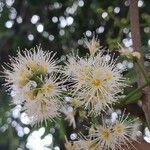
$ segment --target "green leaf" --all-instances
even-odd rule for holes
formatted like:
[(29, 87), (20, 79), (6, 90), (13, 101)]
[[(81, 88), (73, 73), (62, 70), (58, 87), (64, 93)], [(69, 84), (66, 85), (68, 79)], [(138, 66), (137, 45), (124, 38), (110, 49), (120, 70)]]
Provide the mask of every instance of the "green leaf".
[(118, 103), (114, 103), (114, 105), (112, 106), (117, 107), (125, 105), (132, 103), (136, 103), (141, 97), (142, 96), (142, 92), (137, 90), (135, 91), (137, 92), (133, 91), (130, 93), (128, 93), (130, 94), (126, 96), (126, 97), (119, 100), (118, 99)]

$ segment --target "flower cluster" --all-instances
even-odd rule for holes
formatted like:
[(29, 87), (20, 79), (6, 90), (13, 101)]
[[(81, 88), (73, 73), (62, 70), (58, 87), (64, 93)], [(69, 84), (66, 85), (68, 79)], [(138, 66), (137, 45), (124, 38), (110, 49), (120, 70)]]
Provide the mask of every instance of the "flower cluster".
[(124, 149), (121, 147), (125, 146), (132, 145), (132, 141), (137, 141), (136, 136), (137, 130), (138, 132), (139, 126), (140, 125), (137, 121), (137, 119), (132, 119), (132, 120), (128, 118), (128, 114), (125, 118), (125, 115), (123, 114), (116, 120), (113, 122), (109, 121), (109, 122), (104, 119), (101, 121), (103, 122), (102, 125), (92, 125), (92, 126), (89, 130), (89, 135), (86, 137), (82, 136), (85, 138), (80, 138), (76, 141), (72, 142), (73, 143), (67, 141), (66, 144), (66, 149), (69, 150), (69, 148), (78, 147), (76, 146), (80, 147), (77, 149), (81, 150), (83, 149), (84, 150), (110, 150), (108, 149), (115, 150), (120, 150)]
[(140, 59), (141, 58), (141, 54), (140, 53), (127, 48), (125, 48), (120, 45), (120, 50), (119, 51), (122, 57), (123, 56), (124, 56), (130, 59), (135, 58), (136, 59)]
[[(134, 119), (129, 119), (129, 117), (124, 115), (124, 113), (114, 121), (99, 116), (108, 112), (107, 110), (111, 108), (113, 103), (117, 101), (122, 95), (124, 86), (126, 87), (125, 79), (122, 74), (124, 70), (117, 67), (117, 60), (109, 54), (104, 54), (100, 49), (100, 45), (98, 39), (94, 36), (91, 41), (85, 38), (84, 42), (90, 53), (84, 57), (79, 57), (79, 55), (68, 55), (67, 59), (65, 62), (65, 66), (61, 68), (58, 64), (59, 60), (54, 60), (55, 55), (50, 52), (44, 52), (40, 46), (23, 52), (18, 52), (18, 56), (9, 58), (11, 63), (4, 67), (4, 74), (6, 82), (6, 85), (13, 94), (13, 104), (17, 105), (19, 104), (23, 106), (23, 110), (26, 112), (30, 119), (32, 124), (38, 124), (43, 122), (47, 123), (47, 119), (53, 120), (58, 116), (66, 117), (63, 119), (69, 122), (69, 126), (73, 126), (73, 129), (78, 128), (87, 119), (92, 125), (88, 132), (88, 135), (84, 136), (80, 133), (82, 136), (75, 141), (69, 141), (66, 139), (65, 149), (70, 150), (123, 150), (122, 145), (132, 144), (130, 140), (136, 140), (136, 132), (139, 126)], [(128, 55), (126, 56), (138, 57), (136, 53), (132, 53), (122, 50), (122, 55)], [(98, 121), (93, 122), (93, 117)], [(63, 101), (60, 99), (66, 99)]]
[[(125, 80), (122, 76), (122, 71), (124, 70), (120, 70), (116, 65), (116, 60), (113, 59), (109, 60), (106, 57), (106, 56), (101, 53), (96, 54), (98, 55), (93, 55), (93, 52), (89, 57), (83, 58), (82, 58), (78, 56), (68, 56), (68, 60), (65, 67), (64, 72), (70, 78), (72, 83), (70, 87), (70, 90), (72, 87), (72, 91), (73, 95), (77, 95), (77, 97), (81, 102), (83, 107), (86, 109), (91, 110), (88, 112), (98, 115), (100, 114), (102, 110), (104, 111), (114, 102), (119, 99), (119, 93), (123, 93), (123, 87), (126, 87)], [(98, 48), (95, 45), (96, 49)]]
[(4, 73), (6, 81), (6, 85), (9, 89), (15, 93), (13, 97), (13, 103), (16, 104), (22, 104), (24, 107), (25, 112), (26, 112), (32, 121), (33, 125), (35, 123), (41, 123), (47, 119), (49, 118), (52, 119), (58, 115), (58, 111), (61, 103), (60, 103), (59, 99), (61, 91), (59, 77), (57, 73), (59, 69), (57, 63), (57, 62), (54, 58), (55, 54), (50, 53), (48, 52), (44, 52), (40, 47), (36, 47), (36, 48), (29, 50), (24, 51), (22, 55), (20, 51), (18, 54), (18, 57), (14, 57), (10, 58), (11, 64), (7, 65), (8, 69), (4, 68)]
[[(136, 140), (136, 136), (137, 135), (133, 136), (133, 130), (136, 135), (135, 127), (137, 127), (135, 123), (136, 120), (132, 120), (128, 119), (128, 116), (124, 118), (124, 116), (123, 114), (120, 118), (113, 123), (106, 124), (108, 123), (103, 122), (103, 125), (96, 126), (90, 135), (89, 135), (91, 139), (93, 139), (94, 144), (96, 145), (97, 149), (100, 149), (97, 147), (103, 147), (104, 150), (111, 149), (109, 148), (113, 149), (111, 150), (122, 149), (122, 145), (132, 144), (131, 143), (132, 140)], [(138, 129), (139, 128), (136, 128), (137, 131)]]

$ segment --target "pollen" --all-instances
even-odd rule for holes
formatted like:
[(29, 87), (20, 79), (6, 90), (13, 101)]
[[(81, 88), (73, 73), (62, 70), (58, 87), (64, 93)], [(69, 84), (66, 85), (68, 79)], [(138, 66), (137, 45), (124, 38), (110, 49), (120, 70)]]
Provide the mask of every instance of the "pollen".
[(27, 65), (32, 71), (36, 71), (37, 69), (37, 62), (33, 61), (31, 62)]
[(114, 128), (114, 132), (118, 134), (123, 134), (124, 132), (124, 125), (122, 124), (117, 124)]
[(38, 69), (38, 73), (43, 74), (45, 74), (47, 71), (47, 67), (43, 65), (39, 65)]
[(18, 83), (19, 87), (21, 87), (25, 86), (28, 82), (31, 75), (30, 72), (29, 72), (26, 70), (20, 70), (18, 73), (19, 78)]
[(50, 84), (45, 84), (44, 86), (43, 84), (43, 89), (45, 92), (49, 92), (49, 93), (53, 92), (54, 88), (54, 85)]
[(36, 98), (37, 92), (35, 90), (31, 90), (27, 92), (26, 95), (29, 101), (30, 100), (34, 100), (35, 96)]
[(107, 129), (103, 129), (101, 133), (102, 137), (105, 139), (109, 139), (111, 135), (111, 134), (110, 130), (106, 128)]
[(101, 85), (101, 81), (98, 79), (96, 79), (92, 81), (92, 84), (97, 87)]
[(30, 75), (30, 73), (26, 70), (20, 70), (18, 74), (20, 77), (25, 78), (29, 77)]
[(86, 111), (82, 110), (79, 111), (79, 115), (81, 118), (85, 118), (87, 114)]
[(27, 79), (20, 79), (18, 82), (19, 87), (23, 87), (27, 84), (29, 80)]
[(33, 61), (29, 63), (28, 66), (31, 70), (31, 71), (35, 72), (39, 74), (45, 74), (47, 71), (47, 66), (46, 66), (43, 64), (39, 64), (35, 61)]
[(74, 97), (71, 101), (71, 104), (76, 107), (80, 106), (81, 105), (81, 101), (79, 99), (75, 98)]

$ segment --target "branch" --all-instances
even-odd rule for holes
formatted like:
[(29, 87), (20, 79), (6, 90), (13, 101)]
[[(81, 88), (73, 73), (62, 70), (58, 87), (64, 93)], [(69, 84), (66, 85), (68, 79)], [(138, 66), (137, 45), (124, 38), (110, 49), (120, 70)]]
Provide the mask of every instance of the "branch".
[[(132, 38), (133, 44), (133, 49), (141, 54), (140, 63), (143, 68), (144, 68), (144, 56), (142, 51), (141, 50), (141, 39), (140, 32), (139, 17), (138, 0), (130, 0), (130, 26)], [(143, 89), (142, 105), (142, 108), (144, 112), (147, 122), (149, 128), (150, 130), (150, 88), (149, 86)], [(138, 71), (137, 70), (138, 80), (138, 85), (139, 87), (145, 84), (145, 79), (142, 73)], [(138, 66), (136, 66), (136, 69), (138, 69)]]

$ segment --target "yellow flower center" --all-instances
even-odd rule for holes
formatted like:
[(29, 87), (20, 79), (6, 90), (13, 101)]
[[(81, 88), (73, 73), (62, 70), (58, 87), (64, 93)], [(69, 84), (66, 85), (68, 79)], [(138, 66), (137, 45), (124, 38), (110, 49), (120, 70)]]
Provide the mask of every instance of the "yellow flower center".
[(79, 111), (79, 116), (82, 118), (86, 117), (86, 111), (82, 110)]
[(105, 139), (109, 139), (111, 135), (111, 133), (109, 129), (103, 129), (101, 133), (102, 137)]
[(27, 92), (26, 95), (29, 101), (30, 100), (35, 100), (33, 99), (37, 96), (37, 92), (35, 90), (31, 90)]
[(28, 82), (30, 80), (26, 79), (20, 79), (18, 82), (19, 87), (21, 87), (25, 86)]
[(18, 77), (26, 78), (30, 76), (30, 74), (28, 70), (20, 70), (18, 74), (20, 76)]
[(117, 124), (114, 129), (114, 132), (118, 134), (123, 134), (124, 132), (124, 125), (122, 124)]
[(44, 65), (40, 65), (38, 68), (38, 72), (41, 74), (45, 74), (47, 71), (47, 67)]
[(98, 86), (102, 85), (101, 84), (101, 80), (97, 79), (96, 79), (92, 81), (92, 84), (97, 87)]
[(75, 98), (74, 97), (71, 101), (71, 103), (73, 106), (77, 106), (81, 105), (81, 103), (79, 99)]
[(54, 88), (54, 85), (50, 84), (46, 84), (44, 85), (43, 86), (43, 90), (48, 93), (49, 93), (53, 92)]
[(19, 87), (23, 87), (24, 86), (28, 83), (29, 79), (31, 76), (30, 72), (27, 70), (20, 70), (18, 73), (18, 79), (19, 77), (18, 83)]
[(47, 71), (47, 66), (46, 68), (45, 64), (38, 64), (38, 62), (34, 61), (33, 61), (29, 63), (28, 66), (33, 72), (36, 72), (40, 74), (45, 74)]
[(29, 63), (28, 66), (32, 71), (38, 70), (37, 69), (37, 62), (33, 61)]

